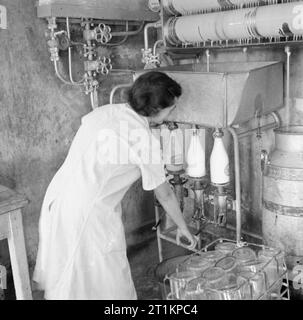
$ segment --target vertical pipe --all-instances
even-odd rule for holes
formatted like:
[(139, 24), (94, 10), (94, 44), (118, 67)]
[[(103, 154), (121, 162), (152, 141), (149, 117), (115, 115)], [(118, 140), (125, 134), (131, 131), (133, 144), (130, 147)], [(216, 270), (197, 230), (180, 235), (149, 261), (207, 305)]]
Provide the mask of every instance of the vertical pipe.
[(287, 56), (286, 71), (286, 99), (285, 103), (286, 109), (286, 125), (289, 126), (290, 122), (290, 61), (291, 51), (289, 46), (286, 46), (285, 48), (285, 52)]
[[(69, 77), (72, 84), (79, 84), (83, 83), (83, 79), (78, 82), (77, 82), (73, 80), (72, 69), (72, 62), (71, 51), (71, 47), (69, 44), (68, 51), (68, 57), (69, 73)], [(66, 25), (67, 35), (70, 42), (71, 39), (70, 34), (70, 30), (69, 17), (66, 17)]]
[(146, 24), (144, 28), (144, 46), (145, 50), (148, 50), (149, 49), (148, 38), (148, 32), (149, 28), (157, 28), (162, 26), (161, 21), (156, 21), (158, 22), (150, 23)]
[(90, 97), (92, 109), (94, 109), (98, 107), (98, 96), (97, 89), (98, 88), (94, 87), (92, 92), (90, 93)]
[(148, 50), (149, 46), (148, 41), (148, 32), (149, 28), (153, 27), (154, 25), (154, 23), (148, 23), (150, 24), (146, 24), (144, 28), (144, 46), (145, 50)]
[(223, 115), (223, 123), (225, 127), (228, 127), (228, 110), (227, 103), (228, 99), (227, 86), (227, 80), (228, 82), (226, 75), (224, 75), (224, 104), (223, 108), (224, 106)]
[[(156, 230), (157, 234), (158, 251), (159, 257), (159, 262), (162, 262), (163, 260), (163, 258), (162, 247), (160, 226), (158, 226)], [(159, 210), (159, 206), (155, 205), (155, 215), (156, 221), (159, 221), (160, 217)]]
[(157, 40), (154, 45), (153, 48), (153, 55), (156, 56), (157, 50), (157, 46), (160, 44), (164, 44), (164, 42), (161, 38), (160, 40)]
[(207, 68), (207, 72), (210, 72), (210, 53), (208, 48), (205, 53), (206, 54)]
[(228, 129), (232, 135), (233, 137), (234, 153), (235, 173), (235, 179), (236, 199), (236, 239), (237, 243), (241, 243), (241, 190), (240, 169), (240, 163), (239, 148), (239, 144), (238, 137), (236, 132), (232, 127), (228, 127)]

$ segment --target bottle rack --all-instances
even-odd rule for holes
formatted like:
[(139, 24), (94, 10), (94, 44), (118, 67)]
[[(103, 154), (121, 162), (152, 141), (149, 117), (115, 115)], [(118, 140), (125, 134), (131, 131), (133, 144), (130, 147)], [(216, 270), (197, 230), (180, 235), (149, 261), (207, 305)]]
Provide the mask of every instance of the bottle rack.
[[(251, 293), (251, 300), (272, 300), (276, 299), (281, 300), (290, 300), (289, 282), (287, 268), (284, 257), (283, 259), (282, 272), (279, 272), (279, 276), (274, 283), (267, 287), (263, 294), (256, 299), (253, 298)], [(236, 241), (230, 239), (220, 238), (205, 246), (204, 248), (195, 253), (188, 255), (188, 259), (187, 259), (181, 264), (176, 267), (176, 271), (183, 268), (181, 267), (194, 255), (205, 252), (213, 250), (218, 243), (227, 242), (231, 242), (236, 243)], [(249, 279), (236, 287), (228, 290), (230, 293), (238, 291), (245, 286), (250, 285), (250, 280), (254, 279), (257, 275), (261, 273), (266, 274), (265, 270), (267, 266), (278, 259), (279, 254), (281, 254), (281, 251), (274, 256), (257, 272), (253, 278)], [(262, 245), (251, 243), (243, 242), (240, 246), (246, 246), (254, 250), (254, 251), (258, 251), (266, 248), (270, 249), (269, 247)], [(175, 300), (171, 293), (166, 292), (165, 281), (164, 283), (164, 289), (166, 294), (167, 300)], [(279, 296), (274, 292), (279, 285), (281, 288)], [(218, 292), (219, 290), (207, 288), (207, 292)]]

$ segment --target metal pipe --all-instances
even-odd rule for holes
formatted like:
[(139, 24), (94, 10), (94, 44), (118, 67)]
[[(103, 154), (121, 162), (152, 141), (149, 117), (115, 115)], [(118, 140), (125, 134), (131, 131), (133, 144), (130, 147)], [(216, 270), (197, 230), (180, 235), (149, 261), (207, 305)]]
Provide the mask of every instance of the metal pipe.
[[(69, 46), (68, 49), (68, 58), (69, 76), (70, 80), (72, 84), (82, 84), (84, 80), (84, 78), (83, 78), (79, 81), (77, 81), (77, 82), (73, 80), (72, 69), (71, 46)], [(69, 41), (71, 40), (70, 33), (69, 17), (66, 17), (66, 24), (67, 34)]]
[(113, 104), (114, 98), (114, 96), (117, 90), (120, 89), (124, 88), (128, 88), (133, 84), (120, 84), (122, 85), (118, 85), (114, 87), (111, 91), (110, 96), (110, 104)]
[(120, 73), (128, 73), (135, 74), (135, 71), (134, 70), (126, 69), (111, 69), (111, 73), (115, 73), (113, 72)]
[(106, 46), (111, 47), (118, 46), (124, 44), (128, 38), (129, 37), (128, 32), (129, 28), (129, 24), (127, 20), (126, 24), (126, 28), (125, 32), (123, 32), (124, 37), (121, 41), (114, 43), (109, 43), (105, 44)]
[[(162, 244), (161, 241), (161, 234), (160, 227), (158, 227), (156, 231), (157, 233), (158, 250), (159, 257), (159, 261), (162, 262), (163, 260)], [(159, 221), (160, 219), (159, 208), (156, 204), (155, 209), (155, 215), (156, 221)]]
[(154, 45), (153, 50), (153, 54), (155, 57), (156, 53), (157, 47), (159, 44), (164, 44), (164, 40), (160, 39), (162, 40), (157, 40)]
[(287, 56), (286, 71), (286, 99), (285, 103), (286, 109), (286, 125), (288, 126), (290, 123), (290, 109), (289, 111), (290, 105), (290, 61), (291, 51), (289, 46), (286, 46), (285, 48), (285, 52)]
[(64, 79), (60, 74), (58, 69), (58, 65), (56, 60), (54, 60), (54, 65), (56, 76), (64, 83), (69, 85), (73, 85), (72, 83)]
[(98, 107), (98, 97), (96, 88), (94, 88), (92, 92), (90, 94), (90, 98), (92, 109), (94, 109)]
[(233, 136), (234, 148), (234, 155), (235, 173), (236, 205), (236, 239), (237, 243), (241, 243), (241, 190), (240, 169), (240, 163), (239, 148), (239, 144), (238, 137), (236, 131), (232, 127), (228, 127), (228, 129), (232, 135)]
[(281, 123), (281, 121), (279, 117), (276, 112), (273, 112), (269, 114), (274, 118), (274, 120), (273, 122), (262, 126), (258, 128), (259, 127), (251, 129), (250, 129), (244, 132), (239, 133), (237, 134), (238, 138), (238, 139), (242, 139), (242, 138), (246, 137), (255, 132), (259, 129), (263, 130), (264, 131), (271, 129), (274, 129), (280, 127)]
[(143, 21), (137, 30), (132, 31), (128, 31), (129, 26), (129, 22), (127, 20), (126, 22), (126, 31), (117, 32), (113, 32), (111, 33), (113, 37), (120, 36), (131, 36), (139, 34), (143, 29), (145, 22)]
[(207, 72), (210, 72), (210, 52), (208, 48), (205, 53), (206, 54), (207, 66)]
[(148, 30), (151, 28), (157, 28), (161, 27), (161, 22), (160, 20), (158, 21), (153, 23), (149, 23), (145, 25), (144, 30), (144, 44), (145, 50), (148, 50), (149, 49), (148, 40)]
[(290, 56), (291, 54), (290, 47), (288, 46), (285, 47), (285, 52), (287, 56), (287, 66), (286, 64), (287, 69), (286, 76), (286, 103), (288, 107), (289, 105), (290, 87)]
[[(263, 237), (262, 236), (255, 233), (244, 230), (241, 230), (242, 233), (249, 236), (263, 241)], [(225, 227), (230, 230), (235, 231), (236, 229), (235, 227), (229, 224), (228, 223)]]
[[(241, 232), (241, 233), (251, 237), (257, 239), (261, 241), (263, 241), (263, 237), (262, 236), (252, 232), (247, 231), (242, 229)], [(217, 237), (220, 236), (217, 232), (212, 231), (206, 228), (202, 231), (215, 237), (215, 238), (219, 238)], [(226, 224), (224, 228), (231, 231), (236, 231), (236, 228), (233, 226), (229, 224)], [(229, 241), (231, 240), (229, 239), (225, 239)], [(209, 247), (212, 244), (208, 244)]]
[(277, 112), (272, 112), (271, 114), (275, 120), (275, 122), (276, 122), (278, 127), (282, 126), (281, 125), (281, 121), (279, 116)]
[(51, 52), (51, 61), (55, 62), (54, 63), (54, 67), (56, 76), (64, 83), (70, 85), (72, 85), (73, 84), (63, 78), (60, 74), (58, 68), (59, 55), (58, 54), (58, 45), (56, 41), (55, 34), (55, 28), (57, 28), (56, 22), (56, 18), (54, 17), (48, 19), (48, 23), (49, 23), (48, 27), (50, 30), (50, 36), (52, 43), (50, 50)]

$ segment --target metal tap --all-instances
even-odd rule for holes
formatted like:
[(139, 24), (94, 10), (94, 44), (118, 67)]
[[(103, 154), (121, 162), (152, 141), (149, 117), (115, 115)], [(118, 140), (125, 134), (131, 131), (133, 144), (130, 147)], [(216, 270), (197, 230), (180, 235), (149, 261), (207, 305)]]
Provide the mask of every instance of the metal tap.
[(59, 48), (58, 38), (57, 40), (55, 29), (57, 29), (56, 18), (54, 17), (52, 17), (48, 19), (48, 28), (50, 31), (45, 34), (47, 38), (49, 38), (49, 39), (47, 42), (47, 43), (49, 47), (49, 51), (51, 55), (51, 61), (55, 61), (53, 62), (59, 61)]
[(230, 194), (226, 189), (226, 187), (230, 184), (225, 184), (227, 185), (217, 185), (215, 186), (216, 188), (213, 194), (213, 222), (215, 225), (222, 226), (226, 226), (227, 222), (227, 214), (229, 210), (232, 210), (233, 206), (233, 199)]
[[(111, 29), (110, 27), (102, 23), (101, 22), (98, 26), (92, 29), (86, 27), (84, 31), (83, 33), (83, 37), (85, 41), (93, 41), (93, 40), (99, 43), (104, 44), (108, 43), (112, 38)], [(90, 26), (95, 26), (90, 22), (92, 21), (87, 21), (82, 24)]]
[(169, 182), (173, 188), (177, 198), (178, 199), (180, 208), (183, 213), (184, 207), (184, 198), (189, 195), (188, 194), (187, 190), (184, 186), (187, 181), (187, 179), (181, 176), (184, 174), (184, 170), (180, 170), (179, 172), (172, 172), (168, 171), (168, 174), (173, 175), (173, 178), (169, 180)]
[(202, 242), (200, 241), (202, 240), (200, 236), (202, 230), (206, 223), (208, 223), (208, 220), (205, 214), (205, 203), (207, 200), (207, 195), (206, 191), (208, 187), (208, 179), (206, 176), (200, 178), (188, 177), (189, 184), (189, 188), (193, 191), (194, 195), (194, 205), (192, 217), (192, 221), (195, 225), (196, 231), (195, 235), (198, 236), (198, 249), (201, 249)]
[(98, 73), (103, 75), (107, 75), (110, 71), (112, 68), (111, 59), (107, 57), (99, 57), (95, 60), (89, 60), (84, 62), (84, 67), (86, 72), (90, 71), (94, 73), (93, 74), (95, 77), (97, 74)]
[(147, 49), (142, 49), (142, 63), (144, 63), (144, 69), (154, 69), (159, 67), (160, 65), (160, 56), (161, 55), (157, 54), (154, 55), (151, 48)]

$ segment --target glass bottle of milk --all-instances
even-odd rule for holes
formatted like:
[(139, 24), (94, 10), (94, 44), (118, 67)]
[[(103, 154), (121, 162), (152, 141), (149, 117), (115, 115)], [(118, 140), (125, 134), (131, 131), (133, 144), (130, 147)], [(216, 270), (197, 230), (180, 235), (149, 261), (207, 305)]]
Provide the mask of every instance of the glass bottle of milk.
[(199, 134), (199, 130), (195, 129), (192, 134), (187, 154), (187, 175), (194, 178), (198, 178), (203, 177), (206, 175), (205, 161), (205, 151), (201, 144)]
[(223, 132), (220, 130), (216, 130), (214, 134), (213, 133), (214, 140), (214, 144), (212, 152), (210, 158), (210, 166), (211, 182), (214, 184), (220, 184), (218, 185), (226, 184), (230, 182), (229, 166), (229, 159), (223, 141)]

